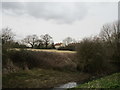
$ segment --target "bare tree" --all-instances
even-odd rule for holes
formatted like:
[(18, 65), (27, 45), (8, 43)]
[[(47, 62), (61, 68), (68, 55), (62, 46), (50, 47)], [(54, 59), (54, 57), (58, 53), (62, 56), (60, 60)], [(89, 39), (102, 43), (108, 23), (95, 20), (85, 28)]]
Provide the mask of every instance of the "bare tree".
[(112, 31), (110, 25), (107, 24), (103, 26), (100, 33), (100, 38), (101, 36), (102, 40), (108, 42), (112, 45), (111, 37), (112, 35)]
[(48, 48), (48, 44), (49, 46), (51, 39), (52, 41), (52, 37), (48, 34), (44, 34), (46, 35), (41, 35), (41, 37), (44, 43), (46, 48)]
[(39, 39), (36, 41), (36, 44), (37, 48), (43, 48), (44, 46), (43, 40)]
[(120, 57), (120, 35), (119, 24), (120, 23), (116, 22), (115, 23), (104, 25), (101, 31), (100, 36), (101, 37), (103, 41), (107, 42), (107, 44), (109, 47), (109, 49), (113, 50), (110, 52), (107, 53), (113, 53), (113, 55), (110, 55), (114, 57), (112, 58), (117, 58), (115, 59), (119, 61)]
[(38, 43), (38, 36), (34, 34), (35, 35), (28, 35), (28, 36), (24, 38), (23, 42), (30, 45), (33, 49), (36, 43)]
[(2, 41), (2, 45), (3, 44), (9, 43), (9, 45), (12, 41), (13, 42), (15, 34), (12, 32), (12, 29), (7, 27), (8, 28), (4, 28), (3, 27), (1, 37)]
[[(119, 41), (118, 32), (118, 24), (116, 21), (115, 23), (109, 24), (104, 25), (100, 33), (100, 38), (101, 36), (102, 40), (108, 42), (108, 44), (112, 46), (116, 46), (118, 41)], [(114, 44), (116, 45), (113, 45)]]
[(64, 39), (63, 42), (66, 46), (67, 45), (71, 43), (75, 43), (76, 42), (75, 39), (71, 38), (72, 37), (68, 37)]

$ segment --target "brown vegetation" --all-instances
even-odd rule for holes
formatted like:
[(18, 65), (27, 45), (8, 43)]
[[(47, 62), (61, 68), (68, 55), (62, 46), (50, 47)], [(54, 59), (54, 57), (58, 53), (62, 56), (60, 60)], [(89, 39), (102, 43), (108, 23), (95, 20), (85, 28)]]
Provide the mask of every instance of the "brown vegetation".
[[(8, 55), (6, 59), (10, 61), (9, 62), (13, 63), (11, 65), (10, 63), (8, 64), (13, 66), (14, 65), (19, 67), (20, 68), (26, 69), (27, 67), (27, 69), (36, 68), (36, 67), (39, 68), (48, 68), (48, 69), (50, 68), (62, 70), (76, 70), (77, 65), (76, 64), (76, 60), (75, 55), (77, 54), (73, 53), (62, 53), (64, 52), (60, 53), (52, 52), (38, 51), (22, 50), (9, 50), (8, 53)], [(3, 66), (4, 64), (3, 68), (7, 68), (8, 66), (8, 65), (4, 60), (3, 62)]]

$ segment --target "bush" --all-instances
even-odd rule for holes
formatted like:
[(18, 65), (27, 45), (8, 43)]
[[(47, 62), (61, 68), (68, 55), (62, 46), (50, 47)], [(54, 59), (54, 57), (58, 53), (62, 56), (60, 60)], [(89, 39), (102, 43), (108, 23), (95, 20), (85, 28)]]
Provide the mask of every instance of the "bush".
[(19, 67), (20, 68), (26, 69), (39, 68), (45, 68), (49, 69), (47, 68), (62, 70), (75, 70), (77, 65), (76, 66), (75, 59), (75, 54), (73, 53), (63, 53), (49, 52), (39, 51), (23, 50), (9, 50), (9, 56), (8, 58), (12, 61), (14, 65)]
[(76, 51), (76, 45), (78, 44), (72, 44), (74, 45), (70, 44), (68, 45), (63, 47), (59, 47), (58, 50), (67, 50), (72, 51)]
[(18, 51), (14, 50), (10, 50), (9, 53), (10, 56), (9, 57), (15, 65), (20, 67), (24, 69), (29, 69), (35, 67), (37, 67), (39, 62), (38, 61), (37, 57), (36, 57), (34, 52), (33, 54), (33, 51), (24, 50), (24, 48), (22, 51), (22, 49)]
[(98, 39), (91, 40), (89, 39), (85, 39), (78, 45), (77, 49), (78, 61), (78, 69), (85, 72), (91, 72), (89, 73), (98, 72), (102, 72), (100, 71), (104, 70), (105, 66), (106, 62), (105, 64), (106, 56), (105, 58), (106, 54), (105, 56), (104, 46), (103, 48), (101, 41)]

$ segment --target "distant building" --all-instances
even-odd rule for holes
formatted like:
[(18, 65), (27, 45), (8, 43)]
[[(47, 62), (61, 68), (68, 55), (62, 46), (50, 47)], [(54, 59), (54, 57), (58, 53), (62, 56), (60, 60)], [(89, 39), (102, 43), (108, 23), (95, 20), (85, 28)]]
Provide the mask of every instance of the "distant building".
[(78, 43), (70, 43), (67, 45), (76, 45)]
[(56, 50), (57, 49), (60, 47), (66, 46), (62, 43), (56, 43), (55, 46)]

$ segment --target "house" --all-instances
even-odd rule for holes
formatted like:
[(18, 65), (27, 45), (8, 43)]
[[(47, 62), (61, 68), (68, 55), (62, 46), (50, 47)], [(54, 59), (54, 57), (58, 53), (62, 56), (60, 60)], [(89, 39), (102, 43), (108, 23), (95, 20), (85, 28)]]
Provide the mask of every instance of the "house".
[(54, 45), (57, 50), (59, 47), (63, 47), (65, 45), (62, 43), (57, 43)]

